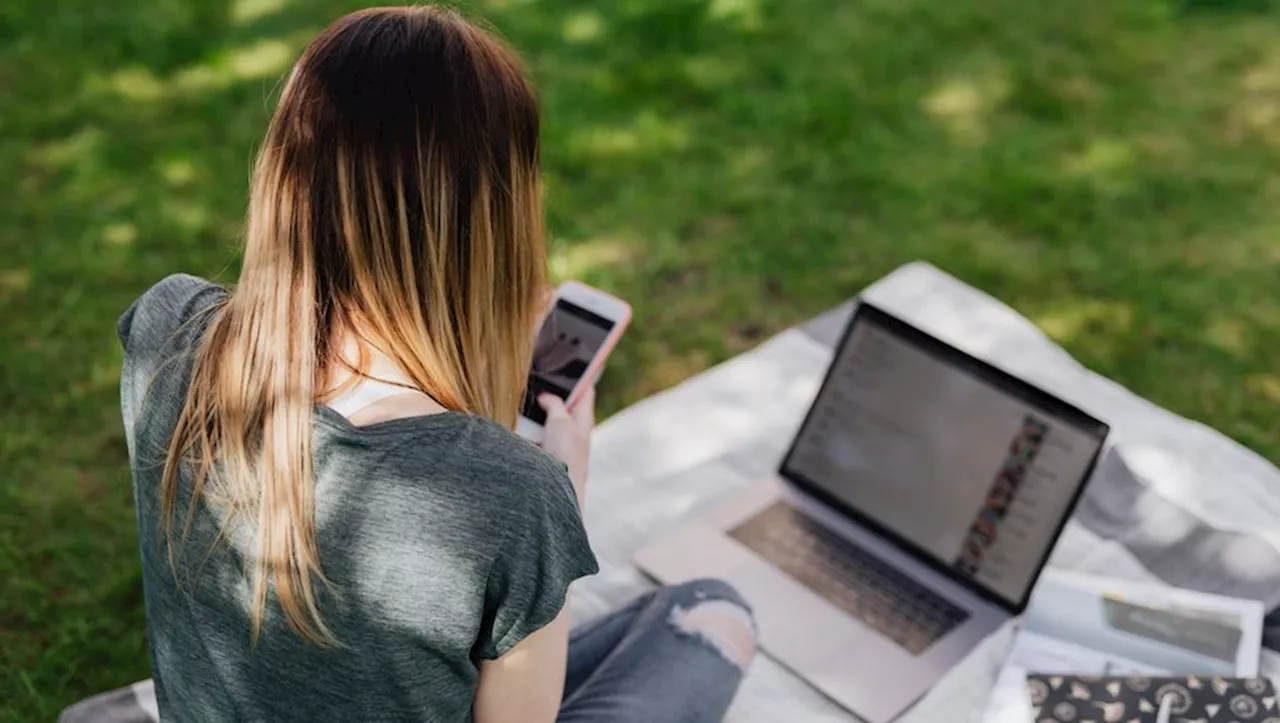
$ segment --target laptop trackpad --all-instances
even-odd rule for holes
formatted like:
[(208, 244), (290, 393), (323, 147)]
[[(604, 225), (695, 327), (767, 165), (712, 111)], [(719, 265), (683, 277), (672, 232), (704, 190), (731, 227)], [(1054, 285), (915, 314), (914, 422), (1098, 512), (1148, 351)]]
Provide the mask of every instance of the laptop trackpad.
[(760, 559), (752, 557), (749, 562), (737, 567), (726, 577), (752, 605), (762, 649), (788, 666), (804, 674), (817, 670), (822, 662), (855, 644), (862, 635), (873, 635), (872, 631), (849, 617), (830, 603)]
[(920, 667), (920, 659), (810, 590), (787, 577), (762, 560), (736, 569), (728, 578), (754, 606), (762, 649), (842, 705), (871, 721), (888, 720), (914, 700), (936, 678), (920, 674), (929, 670), (929, 666)]

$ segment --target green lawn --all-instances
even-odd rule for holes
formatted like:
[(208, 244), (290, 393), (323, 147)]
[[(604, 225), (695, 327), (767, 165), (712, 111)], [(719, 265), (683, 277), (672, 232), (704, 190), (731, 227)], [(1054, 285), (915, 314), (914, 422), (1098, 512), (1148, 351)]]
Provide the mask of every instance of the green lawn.
[[(1268, 1), (1188, 0), (595, 0), (491, 0), (472, 5), (526, 55), (542, 88), (554, 271), (609, 288), (635, 304), (636, 321), (603, 382), (603, 412), (615, 411), (836, 303), (901, 263), (924, 258), (1003, 299), (1035, 320), (1087, 365), (1171, 409), (1215, 426), (1275, 461), (1280, 454), (1280, 16)], [(140, 577), (116, 387), (120, 358), (113, 318), (147, 285), (176, 270), (231, 280), (249, 165), (282, 73), (309, 36), (358, 3), (348, 0), (5, 0), (0, 12), (0, 721), (48, 720), (77, 697), (147, 677)]]

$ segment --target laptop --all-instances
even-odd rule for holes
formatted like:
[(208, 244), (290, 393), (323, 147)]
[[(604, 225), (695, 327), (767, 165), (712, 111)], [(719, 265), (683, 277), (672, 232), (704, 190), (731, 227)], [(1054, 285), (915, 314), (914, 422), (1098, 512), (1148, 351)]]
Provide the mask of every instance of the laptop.
[(732, 495), (709, 512), (663, 535), (636, 555), (639, 567), (666, 584), (714, 575), (732, 582), (754, 606), (762, 649), (838, 703), (871, 723), (883, 723), (899, 716), (989, 634), (1025, 609), (1033, 586), (1093, 470), (1109, 431), (1107, 425), (1059, 398), (975, 358), (864, 302), (852, 314), (821, 386), (776, 473)]

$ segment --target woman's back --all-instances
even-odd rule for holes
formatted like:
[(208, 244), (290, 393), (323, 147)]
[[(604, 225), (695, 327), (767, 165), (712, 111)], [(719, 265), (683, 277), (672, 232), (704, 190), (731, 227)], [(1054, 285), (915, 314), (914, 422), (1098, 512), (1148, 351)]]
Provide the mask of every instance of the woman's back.
[[(152, 288), (120, 318), (119, 332), (126, 351), (121, 394), (133, 468), (153, 668), (162, 713), (176, 720), (470, 720), (480, 661), (496, 658), (559, 614), (568, 582), (596, 570), (565, 468), (497, 424), (476, 416), (451, 412), (354, 427), (330, 408), (315, 407), (312, 446), (316, 543), (327, 583), (316, 585), (319, 609), (337, 641), (327, 647), (304, 640), (288, 628), (272, 597), (256, 645), (251, 638), (251, 580), (257, 547), (252, 525), (228, 519), (215, 484), (193, 508), (186, 470), (178, 492), (174, 545), (170, 548), (161, 527), (161, 478), (167, 447), (188, 391), (193, 356), (209, 323), (228, 297), (226, 291), (193, 276), (171, 276)], [(186, 510), (194, 509), (186, 532)]]
[[(170, 276), (148, 291), (121, 317), (122, 407), (132, 466), (153, 670), (161, 719), (188, 721), (583, 721), (716, 720), (727, 707), (754, 645), (744, 602), (723, 584), (689, 584), (648, 596), (569, 640), (566, 598), (571, 581), (596, 571), (578, 507), (585, 490), (594, 400), (590, 385), (571, 411), (554, 394), (538, 397), (547, 417), (541, 450), (512, 434), (525, 398), (535, 335), (548, 292), (541, 200), (538, 100), (513, 53), (494, 37), (445, 8), (417, 6), (361, 10), (339, 19), (308, 44), (285, 83), (253, 170), (240, 274), (232, 291), (189, 276)], [(690, 610), (728, 602), (733, 613)]]

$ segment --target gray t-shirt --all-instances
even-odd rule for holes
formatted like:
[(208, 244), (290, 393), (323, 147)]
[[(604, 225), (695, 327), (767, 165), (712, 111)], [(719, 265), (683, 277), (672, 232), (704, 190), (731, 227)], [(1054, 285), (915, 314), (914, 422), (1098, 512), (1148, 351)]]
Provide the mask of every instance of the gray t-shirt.
[[(314, 439), (316, 522), (320, 561), (330, 586), (318, 586), (322, 614), (340, 642), (331, 649), (304, 643), (287, 626), (272, 599), (258, 646), (251, 645), (249, 573), (254, 550), (252, 530), (240, 524), (218, 539), (223, 516), (216, 505), (199, 503), (184, 546), (175, 548), (176, 565), (171, 565), (159, 524), (161, 476), (165, 453), (189, 383), (192, 354), (224, 289), (192, 276), (172, 275), (138, 299), (120, 319), (118, 332), (125, 349), (121, 404), (132, 464), (152, 663), (162, 719), (185, 721), (470, 721), (480, 660), (497, 658), (559, 614), (570, 582), (598, 570), (564, 466), (492, 421), (450, 412), (356, 427), (328, 408), (316, 408)], [(190, 497), (190, 479), (177, 499), (176, 534), (181, 535)]]

